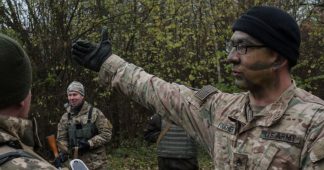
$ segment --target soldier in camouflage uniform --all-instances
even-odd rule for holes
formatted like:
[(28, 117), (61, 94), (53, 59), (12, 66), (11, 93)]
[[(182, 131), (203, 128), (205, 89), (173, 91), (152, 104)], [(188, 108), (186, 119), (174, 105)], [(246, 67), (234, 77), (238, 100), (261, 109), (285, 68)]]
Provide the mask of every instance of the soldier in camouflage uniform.
[(34, 143), (34, 135), (32, 122), (28, 118), (31, 99), (31, 91), (32, 75), (31, 66), (29, 58), (20, 45), (12, 39), (0, 33), (0, 75), (1, 79), (0, 88), (0, 170), (37, 169), (44, 169), (48, 170), (57, 169), (33, 151)]
[(107, 169), (108, 166), (105, 145), (110, 141), (112, 133), (112, 125), (110, 122), (98, 108), (94, 107), (84, 100), (84, 87), (80, 82), (74, 81), (67, 88), (68, 101), (69, 101), (68, 105), (66, 108), (67, 112), (63, 114), (63, 115), (58, 125), (57, 137), (58, 145), (61, 151), (70, 154), (74, 158), (77, 156), (73, 153), (77, 153), (79, 159), (83, 160), (89, 169)]
[(99, 76), (103, 83), (109, 84), (115, 89), (148, 108), (152, 108), (157, 112), (179, 124), (193, 137), (205, 146), (212, 158), (216, 169), (320, 169), (324, 169), (324, 102), (319, 98), (297, 87), (291, 77), (290, 70), (296, 63), (299, 55), (300, 33), (297, 23), (289, 14), (275, 7), (258, 6), (250, 9), (237, 20), (232, 27), (233, 33), (228, 50), (228, 61), (233, 64), (233, 75), (237, 86), (248, 91), (240, 93), (231, 94), (222, 92), (211, 86), (206, 86), (197, 91), (189, 89), (185, 86), (173, 83), (169, 83), (153, 75), (147, 73), (141, 68), (127, 62), (112, 52), (110, 43), (104, 35), (100, 44), (96, 45), (83, 40), (80, 40), (73, 44), (72, 51), (73, 58), (80, 64), (89, 69), (99, 72)]

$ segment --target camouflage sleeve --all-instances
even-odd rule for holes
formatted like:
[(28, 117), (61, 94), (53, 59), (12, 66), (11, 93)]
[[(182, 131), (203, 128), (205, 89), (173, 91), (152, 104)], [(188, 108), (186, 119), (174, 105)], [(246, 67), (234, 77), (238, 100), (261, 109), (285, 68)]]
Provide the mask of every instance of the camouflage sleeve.
[(67, 128), (68, 122), (68, 117), (66, 112), (61, 118), (59, 124), (58, 122), (57, 135), (57, 141), (59, 144), (58, 146), (61, 151), (64, 148), (60, 148), (60, 144), (61, 145), (66, 148), (68, 148), (68, 132)]
[(210, 114), (208, 106), (203, 107), (207, 109), (198, 108), (201, 106), (192, 104), (194, 99), (193, 96), (195, 92), (187, 87), (173, 83), (169, 83), (153, 75), (146, 73), (142, 68), (126, 62), (118, 56), (113, 54), (103, 64), (99, 73), (100, 81), (104, 84), (111, 85), (116, 90), (127, 96), (132, 97), (130, 98), (156, 113), (159, 113), (163, 117), (171, 120), (185, 129), (191, 136), (197, 140), (211, 151), (213, 146), (213, 139), (212, 126), (209, 126), (203, 118), (199, 115), (200, 110), (206, 110), (207, 114)]
[[(302, 153), (302, 157), (301, 164), (302, 169), (313, 169), (315, 170), (324, 169), (324, 149), (323, 151), (324, 145), (324, 107), (322, 106), (323, 107), (317, 109), (317, 114), (316, 113), (312, 120), (313, 122), (310, 128), (309, 129), (309, 133), (307, 136)], [(313, 110), (316, 110), (316, 109), (313, 108)]]
[(99, 109), (95, 108), (94, 110), (96, 115), (92, 117), (95, 118), (95, 124), (98, 130), (98, 135), (96, 135), (90, 139), (88, 140), (90, 144), (91, 148), (95, 148), (103, 145), (109, 142), (111, 138), (112, 134), (112, 125), (108, 119), (105, 116)]
[(12, 170), (37, 170), (56, 170), (56, 168), (50, 164), (44, 161), (42, 161), (38, 159), (22, 157), (18, 157), (18, 158), (13, 159), (5, 163), (0, 166), (0, 169), (7, 170), (5, 169)]

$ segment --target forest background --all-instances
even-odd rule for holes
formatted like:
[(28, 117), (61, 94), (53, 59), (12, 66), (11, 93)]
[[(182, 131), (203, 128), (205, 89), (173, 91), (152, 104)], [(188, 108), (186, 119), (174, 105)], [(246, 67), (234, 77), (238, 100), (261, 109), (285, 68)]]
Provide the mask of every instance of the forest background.
[[(269, 5), (276, 6), (287, 11), (296, 19), (300, 27), (302, 38), (299, 64), (291, 71), (298, 86), (324, 99), (324, 88), (322, 88), (324, 77), (324, 12), (324, 2), (320, 0), (95, 0), (91, 1), (81, 0), (0, 0), (0, 31), (18, 40), (30, 56), (33, 67), (33, 85), (32, 90), (33, 96), (31, 112), (30, 116), (37, 119), (41, 142), (46, 146), (45, 137), (56, 132), (57, 124), (65, 110), (63, 106), (67, 101), (66, 90), (69, 83), (74, 80), (82, 82), (86, 89), (86, 100), (101, 109), (114, 126), (113, 137), (108, 149), (113, 153), (117, 152), (125, 157), (130, 155), (121, 148), (128, 147), (141, 147), (142, 135), (145, 124), (153, 113), (108, 88), (99, 84), (97, 73), (84, 69), (72, 61), (70, 52), (72, 43), (78, 39), (86, 39), (96, 42), (100, 41), (100, 31), (103, 26), (107, 26), (114, 52), (126, 60), (142, 67), (148, 72), (158, 76), (170, 82), (174, 82), (197, 88), (210, 84), (226, 92), (240, 92), (233, 84), (233, 79), (230, 73), (230, 66), (226, 61), (225, 44), (232, 34), (231, 25), (241, 14), (249, 8), (256, 5)], [(46, 151), (45, 147), (39, 150), (46, 156)], [(147, 153), (154, 156), (151, 152)]]

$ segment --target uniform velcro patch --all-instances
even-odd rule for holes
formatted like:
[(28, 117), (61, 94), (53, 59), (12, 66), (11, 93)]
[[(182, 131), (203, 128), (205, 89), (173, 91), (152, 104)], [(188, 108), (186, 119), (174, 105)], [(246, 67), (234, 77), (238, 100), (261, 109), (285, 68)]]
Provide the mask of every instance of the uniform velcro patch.
[(203, 101), (210, 95), (218, 91), (217, 90), (215, 87), (214, 87), (210, 85), (206, 85), (208, 86), (205, 86), (195, 93), (197, 94), (193, 95), (199, 99), (199, 100)]
[(282, 141), (290, 143), (299, 144), (302, 142), (300, 137), (294, 134), (288, 133), (284, 133), (280, 132), (270, 131), (262, 130), (260, 137), (264, 139), (273, 140)]
[(236, 131), (236, 127), (235, 124), (225, 123), (221, 122), (217, 127), (217, 128), (222, 130), (233, 135), (235, 135)]

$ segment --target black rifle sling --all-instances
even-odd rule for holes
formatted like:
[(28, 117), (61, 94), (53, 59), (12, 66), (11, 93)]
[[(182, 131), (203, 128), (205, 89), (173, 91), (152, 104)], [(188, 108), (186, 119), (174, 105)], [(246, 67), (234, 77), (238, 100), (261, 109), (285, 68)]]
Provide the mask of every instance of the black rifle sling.
[(91, 107), (88, 114), (88, 119), (87, 123), (91, 123), (92, 114), (93, 106), (91, 106)]

